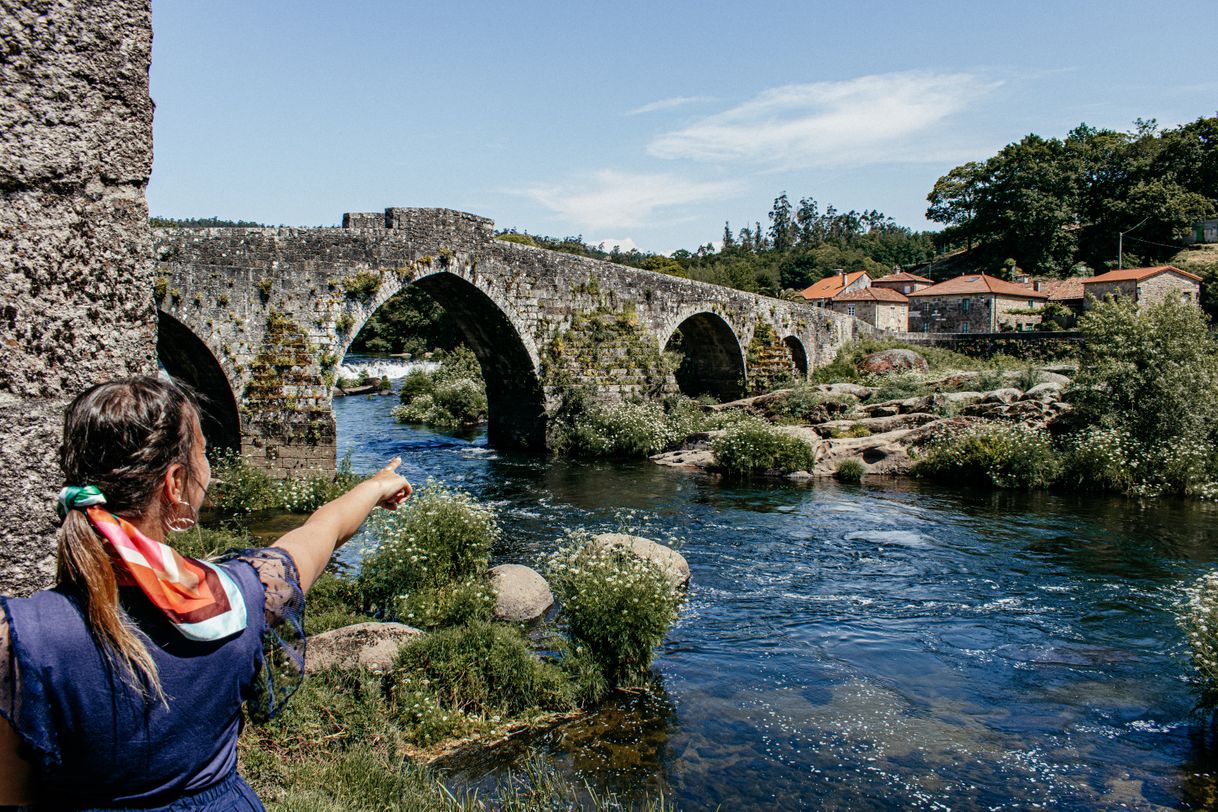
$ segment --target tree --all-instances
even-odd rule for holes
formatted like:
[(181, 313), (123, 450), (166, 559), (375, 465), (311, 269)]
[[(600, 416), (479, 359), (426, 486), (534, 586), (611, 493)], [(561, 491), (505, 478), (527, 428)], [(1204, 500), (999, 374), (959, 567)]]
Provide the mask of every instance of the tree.
[(769, 233), (772, 248), (776, 251), (782, 252), (787, 250), (793, 246), (796, 240), (797, 232), (795, 224), (792, 218), (792, 208), (785, 191), (774, 200), (773, 207), (769, 213), (770, 225)]
[(735, 240), (731, 230), (730, 223), (726, 220), (724, 224), (724, 229), (722, 237), (722, 250), (727, 251), (735, 246)]
[(947, 225), (955, 238), (965, 240), (967, 250), (972, 250), (974, 234), (973, 223), (979, 199), (985, 188), (985, 166), (977, 162), (970, 162), (953, 169), (946, 175), (938, 179), (927, 199), (930, 204), (926, 213), (927, 219)]

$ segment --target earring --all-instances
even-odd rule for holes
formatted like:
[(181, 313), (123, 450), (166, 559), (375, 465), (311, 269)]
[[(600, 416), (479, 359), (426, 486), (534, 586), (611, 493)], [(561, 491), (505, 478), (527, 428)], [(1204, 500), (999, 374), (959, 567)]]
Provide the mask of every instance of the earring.
[(192, 515), (196, 513), (185, 500), (179, 500), (172, 505), (175, 510), (184, 505), (187, 512), (185, 515), (177, 515), (166, 519), (164, 523), (167, 529), (172, 532), (182, 532), (190, 529), (196, 525), (197, 521), (197, 515)]

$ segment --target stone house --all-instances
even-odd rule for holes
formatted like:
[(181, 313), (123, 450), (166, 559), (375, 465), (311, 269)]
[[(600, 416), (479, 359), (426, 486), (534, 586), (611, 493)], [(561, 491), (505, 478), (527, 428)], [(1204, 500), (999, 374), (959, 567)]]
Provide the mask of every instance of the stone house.
[(1033, 312), (1040, 309), (1048, 299), (1047, 294), (1032, 287), (1009, 282), (983, 274), (970, 274), (951, 279), (909, 294), (909, 331), (931, 333), (968, 333), (1031, 330), (1040, 320), (1040, 315)]
[(840, 293), (831, 300), (828, 307), (835, 312), (857, 318), (879, 329), (898, 332), (904, 332), (908, 330), (909, 299), (897, 291), (875, 285), (868, 288)]
[(1199, 302), (1201, 277), (1169, 265), (1115, 270), (1081, 281), (1085, 291), (1085, 308), (1108, 297), (1132, 297), (1138, 306), (1158, 302), (1174, 294), (1186, 301)]
[(898, 292), (906, 296), (914, 292), (927, 288), (934, 284), (933, 280), (903, 271), (898, 271), (873, 281), (871, 286), (885, 288)]
[(1073, 328), (1084, 309), (1085, 293), (1082, 278), (1073, 277), (1065, 279), (1056, 279), (1034, 280), (1029, 283), (1033, 289), (1048, 294), (1047, 304), (1061, 305), (1057, 315), (1052, 320), (1059, 326), (1066, 329)]
[(843, 271), (821, 279), (802, 291), (800, 295), (811, 304), (822, 307), (826, 306), (839, 294), (865, 289), (872, 285), (871, 277), (865, 271), (861, 271), (849, 274)]

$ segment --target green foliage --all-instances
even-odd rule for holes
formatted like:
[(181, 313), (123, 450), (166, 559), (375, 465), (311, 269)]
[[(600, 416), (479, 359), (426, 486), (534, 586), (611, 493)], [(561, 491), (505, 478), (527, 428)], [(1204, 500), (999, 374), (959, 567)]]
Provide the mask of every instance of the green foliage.
[(310, 636), (336, 628), (372, 620), (371, 616), (358, 611), (361, 603), (358, 587), (355, 581), (327, 570), (322, 573), (313, 584), (308, 592), (305, 619), (305, 633)]
[(988, 482), (999, 488), (1027, 489), (1048, 487), (1058, 476), (1060, 463), (1046, 432), (1019, 424), (985, 423), (948, 428), (931, 439), (919, 452), (913, 470), (914, 475), (964, 484)]
[(468, 494), (429, 480), (400, 510), (374, 514), (372, 530), (378, 541), (377, 547), (365, 556), (358, 582), (367, 608), (386, 613), (395, 612), (412, 593), (424, 590), (437, 591), (454, 583), (472, 581), (482, 578), (488, 563), (490, 551), (500, 532), (492, 511), (478, 503)]
[[(563, 617), (575, 653), (582, 656), (584, 648), (597, 665), (609, 685), (630, 685), (639, 682), (650, 665), (654, 648), (660, 643), (675, 620), (681, 593), (657, 565), (623, 550), (599, 545), (586, 534), (573, 534), (564, 548), (551, 556), (547, 569), (550, 584), (561, 604)], [(585, 667), (580, 663), (575, 663), (572, 670)]]
[(257, 283), (257, 287), (261, 297), (265, 301), (270, 295), (273, 289), (274, 283), (273, 279), (266, 277), (262, 277)]
[(497, 238), (503, 241), (535, 247), (537, 247), (537, 243), (531, 235), (512, 232), (508, 232), (495, 235)]
[(382, 277), (379, 272), (368, 270), (362, 270), (344, 279), (343, 286), (347, 296), (365, 303), (372, 301), (381, 287)]
[(1069, 392), (1078, 422), (1098, 428), (1119, 430), (1123, 438), (1122, 449), (1136, 486), (1143, 491), (1196, 492), (1214, 479), (1213, 447), (1218, 437), (1218, 347), (1203, 313), (1189, 303), (1169, 299), (1140, 308), (1129, 302), (1100, 302), (1079, 322), (1085, 338), (1080, 360), (1080, 371)]
[(153, 216), (149, 218), (150, 228), (230, 228), (234, 227), (247, 228), (264, 228), (268, 225), (251, 221), (223, 219), (217, 217), (199, 218), (168, 218)]
[(1150, 124), (1127, 134), (1080, 125), (1062, 139), (1028, 136), (1003, 148), (987, 161), (962, 164), (938, 180), (929, 196), (928, 218), (947, 225), (940, 237), (941, 246), (963, 245), (976, 251), (972, 262), (979, 267), (994, 267), (1010, 256), (1031, 273), (1065, 277), (1080, 263), (1102, 269), (1113, 264), (1114, 236), (1124, 232), (1131, 264), (1152, 264), (1169, 256), (1194, 222), (1214, 215), (1218, 193), (1214, 170), (1218, 163), (1218, 117), (1209, 117), (1165, 131)]
[(488, 621), (492, 619), (495, 603), (495, 595), (487, 582), (480, 577), (450, 582), (439, 586), (424, 585), (397, 599), (390, 614), (413, 626), (428, 629)]
[(420, 369), (412, 370), (404, 380), (401, 392), (402, 405), (393, 411), (394, 417), (401, 422), (419, 423), (446, 428), (474, 425), (485, 420), (488, 413), (488, 403), (480, 365), (474, 353), (463, 345), (450, 353), (437, 353), (438, 367), (432, 372)]
[(275, 483), (261, 470), (236, 453), (226, 450), (215, 455), (212, 462), (213, 480), (207, 494), (210, 504), (222, 513), (238, 517), (257, 511), (274, 508), (296, 513), (311, 513), (324, 504), (340, 496), (363, 479), (352, 471), (349, 456), (341, 461), (334, 477), (289, 478)]
[(397, 688), (425, 686), (438, 700), (440, 707), (466, 715), (483, 716), (495, 715), (518, 716), (531, 711), (561, 711), (575, 707), (564, 673), (556, 664), (543, 661), (533, 654), (521, 633), (510, 625), (475, 622), (467, 625), (439, 630), (411, 642), (400, 651), (394, 669)]
[(239, 529), (229, 528), (208, 528), (197, 525), (189, 531), (173, 534), (167, 542), (178, 552), (185, 556), (204, 560), (214, 558), (231, 549), (258, 546), (256, 542), (246, 533)]
[(159, 275), (154, 279), (154, 298), (156, 302), (160, 302), (165, 297), (168, 292), (169, 286), (169, 280), (167, 276)]
[(350, 333), (354, 326), (355, 322), (354, 316), (350, 313), (345, 311), (337, 317), (335, 324), (337, 332), (341, 335), (345, 335)]
[(1065, 438), (1059, 484), (1071, 490), (1125, 493), (1132, 491), (1135, 484), (1134, 473), (1129, 465), (1134, 446), (1124, 431), (1116, 428), (1105, 428), (1096, 426), (1083, 429)]
[(847, 427), (836, 428), (831, 431), (832, 438), (861, 438), (871, 436), (872, 432), (870, 428), (860, 423), (855, 423)]
[(365, 324), (351, 346), (351, 352), (392, 353), (411, 353), (417, 355), (433, 350), (451, 350), (462, 344), (462, 335), (453, 317), (428, 294), (417, 285), (411, 284), (382, 304)]
[(859, 460), (855, 458), (848, 458), (841, 461), (836, 468), (834, 476), (840, 481), (852, 484), (860, 484), (866, 473), (866, 469), (864, 464)]
[(731, 476), (748, 477), (760, 474), (784, 474), (799, 470), (810, 471), (815, 462), (815, 452), (811, 445), (758, 419), (743, 420), (728, 428), (712, 445), (716, 468)]
[(610, 405), (595, 405), (576, 416), (570, 436), (570, 451), (579, 456), (640, 458), (661, 452), (683, 438), (676, 436), (663, 409), (655, 403), (617, 403)]

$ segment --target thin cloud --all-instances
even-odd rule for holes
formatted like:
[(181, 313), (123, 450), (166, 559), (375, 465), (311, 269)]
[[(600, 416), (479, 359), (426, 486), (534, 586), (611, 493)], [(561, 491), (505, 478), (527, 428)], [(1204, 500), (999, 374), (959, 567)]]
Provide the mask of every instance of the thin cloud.
[(586, 182), (562, 185), (538, 185), (524, 189), (519, 192), (583, 229), (603, 232), (653, 224), (658, 220), (657, 212), (679, 206), (696, 204), (727, 198), (739, 192), (738, 182), (695, 181), (670, 173), (649, 174), (602, 170), (592, 174)]
[(745, 103), (655, 138), (647, 148), (652, 156), (669, 159), (685, 158), (710, 162), (741, 162), (782, 169), (842, 167), (881, 163), (943, 160), (947, 139), (958, 143), (958, 136), (949, 130), (949, 119), (999, 85), (972, 74), (908, 72), (865, 76), (843, 81), (790, 85), (769, 89)]
[(713, 101), (714, 97), (704, 96), (689, 96), (685, 97), (671, 97), (651, 102), (626, 112), (625, 116), (634, 116), (689, 105)]

